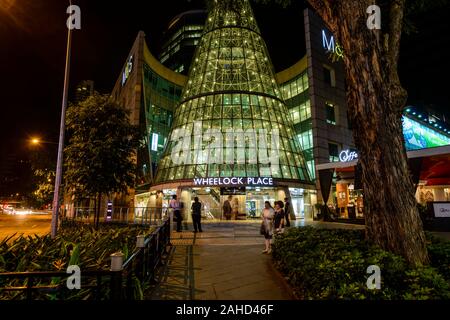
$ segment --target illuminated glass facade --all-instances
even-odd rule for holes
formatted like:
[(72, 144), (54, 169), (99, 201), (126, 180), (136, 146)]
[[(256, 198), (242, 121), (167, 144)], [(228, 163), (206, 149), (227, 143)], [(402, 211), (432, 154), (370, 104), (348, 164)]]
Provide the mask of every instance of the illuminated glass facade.
[(170, 69), (178, 73), (187, 74), (196, 48), (203, 33), (203, 30), (206, 17), (206, 11), (200, 10), (192, 10), (183, 13), (175, 17), (169, 24), (168, 28), (165, 32), (164, 37), (165, 38), (159, 58), (160, 62)]
[(288, 108), (291, 119), (293, 123), (296, 137), (302, 148), (310, 177), (314, 180), (315, 178), (315, 164), (313, 152), (313, 135), (311, 113), (311, 104), (308, 90), (309, 86), (307, 71), (305, 71), (287, 82), (280, 84), (280, 87), (283, 98)]
[[(197, 49), (181, 99), (174, 115), (172, 130), (164, 155), (160, 161), (155, 183), (162, 183), (204, 177), (240, 177), (269, 176), (274, 178), (306, 183), (310, 182), (306, 165), (291, 117), (275, 78), (273, 67), (269, 58), (266, 46), (261, 36), (250, 6), (247, 0), (217, 2), (208, 17), (204, 33)], [(247, 135), (239, 144), (238, 138), (230, 142), (227, 133), (231, 130), (235, 132), (262, 132), (267, 138), (267, 144), (262, 147), (260, 139), (249, 139)], [(219, 131), (224, 143), (217, 148), (217, 137), (205, 141), (205, 134), (214, 130)], [(266, 150), (266, 156), (271, 158), (276, 152), (277, 162), (267, 162), (260, 149)], [(302, 78), (299, 85), (295, 84), (295, 95), (306, 86)], [(305, 119), (307, 115), (306, 98), (304, 103), (298, 105), (298, 111), (303, 110)], [(224, 162), (210, 161), (217, 158), (217, 153), (223, 153)], [(180, 138), (176, 133), (181, 131), (185, 134)], [(268, 137), (278, 137), (276, 143)], [(174, 156), (178, 159), (183, 158), (182, 162), (174, 160)]]
[(180, 99), (182, 88), (162, 77), (144, 62), (143, 67), (143, 95), (140, 122), (141, 130), (145, 133), (144, 137), (145, 141), (139, 151), (138, 156), (138, 179), (143, 183), (151, 183), (153, 174), (156, 170), (156, 166), (161, 156), (168, 138), (173, 120), (173, 111)]

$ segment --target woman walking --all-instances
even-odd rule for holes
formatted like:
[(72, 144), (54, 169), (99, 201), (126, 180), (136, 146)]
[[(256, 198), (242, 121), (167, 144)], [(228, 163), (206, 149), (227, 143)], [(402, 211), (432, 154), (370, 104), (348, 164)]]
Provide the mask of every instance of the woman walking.
[(270, 254), (271, 252), (271, 242), (273, 234), (273, 228), (274, 210), (269, 201), (265, 201), (265, 207), (262, 212), (262, 219), (263, 221), (261, 227), (261, 233), (264, 235), (265, 239), (265, 250), (261, 253)]

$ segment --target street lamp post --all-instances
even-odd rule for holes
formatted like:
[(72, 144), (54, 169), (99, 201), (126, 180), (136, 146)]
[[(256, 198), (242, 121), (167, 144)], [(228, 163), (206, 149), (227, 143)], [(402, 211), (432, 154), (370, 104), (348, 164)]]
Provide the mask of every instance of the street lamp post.
[(58, 225), (58, 219), (60, 203), (60, 190), (62, 178), (63, 156), (64, 143), (65, 131), (65, 118), (68, 96), (69, 79), (70, 69), (71, 50), (72, 40), (72, 32), (71, 28), (68, 28), (67, 39), (66, 57), (65, 70), (64, 85), (63, 92), (61, 113), (60, 128), (58, 148), (57, 164), (55, 180), (54, 196), (52, 210), (51, 233), (52, 240), (56, 237)]

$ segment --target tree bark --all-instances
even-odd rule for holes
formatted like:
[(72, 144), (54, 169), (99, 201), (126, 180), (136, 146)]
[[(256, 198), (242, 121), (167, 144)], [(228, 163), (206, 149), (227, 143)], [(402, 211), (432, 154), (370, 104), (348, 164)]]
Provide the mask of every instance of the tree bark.
[(415, 198), (415, 190), (408, 166), (401, 121), (402, 112), (408, 95), (401, 85), (398, 75), (397, 66), (405, 0), (387, 0), (383, 2), (389, 9), (389, 13), (381, 12), (389, 15), (389, 25), (380, 30), (369, 30), (366, 25), (367, 17), (366, 10), (368, 6), (373, 4), (374, 0), (307, 0), (327, 24), (344, 50), (344, 62), (346, 69), (348, 112), (353, 125), (353, 133), (356, 146), (359, 151), (359, 159), (362, 169), (362, 179), (364, 191), (364, 203), (366, 223), (366, 238), (383, 248), (402, 256), (412, 265), (420, 265), (428, 263), (426, 241)]

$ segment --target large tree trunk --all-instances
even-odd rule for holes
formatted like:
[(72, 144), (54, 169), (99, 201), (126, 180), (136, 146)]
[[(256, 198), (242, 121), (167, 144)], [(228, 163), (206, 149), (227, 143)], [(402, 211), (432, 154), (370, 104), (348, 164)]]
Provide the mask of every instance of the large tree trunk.
[(416, 204), (414, 187), (408, 166), (401, 121), (402, 112), (406, 102), (407, 95), (400, 83), (397, 71), (397, 65), (403, 17), (404, 0), (386, 0), (383, 15), (389, 16), (389, 22), (384, 22), (383, 30), (369, 30), (366, 25), (367, 17), (366, 10), (368, 6), (373, 4), (374, 0), (308, 0), (328, 25), (337, 38), (344, 51), (344, 62), (346, 69), (348, 110), (353, 126), (353, 133), (356, 146), (359, 150), (364, 192), (364, 200), (366, 223), (366, 235), (369, 240), (385, 249), (403, 256), (410, 263), (414, 265), (426, 264), (428, 260), (425, 237)]

